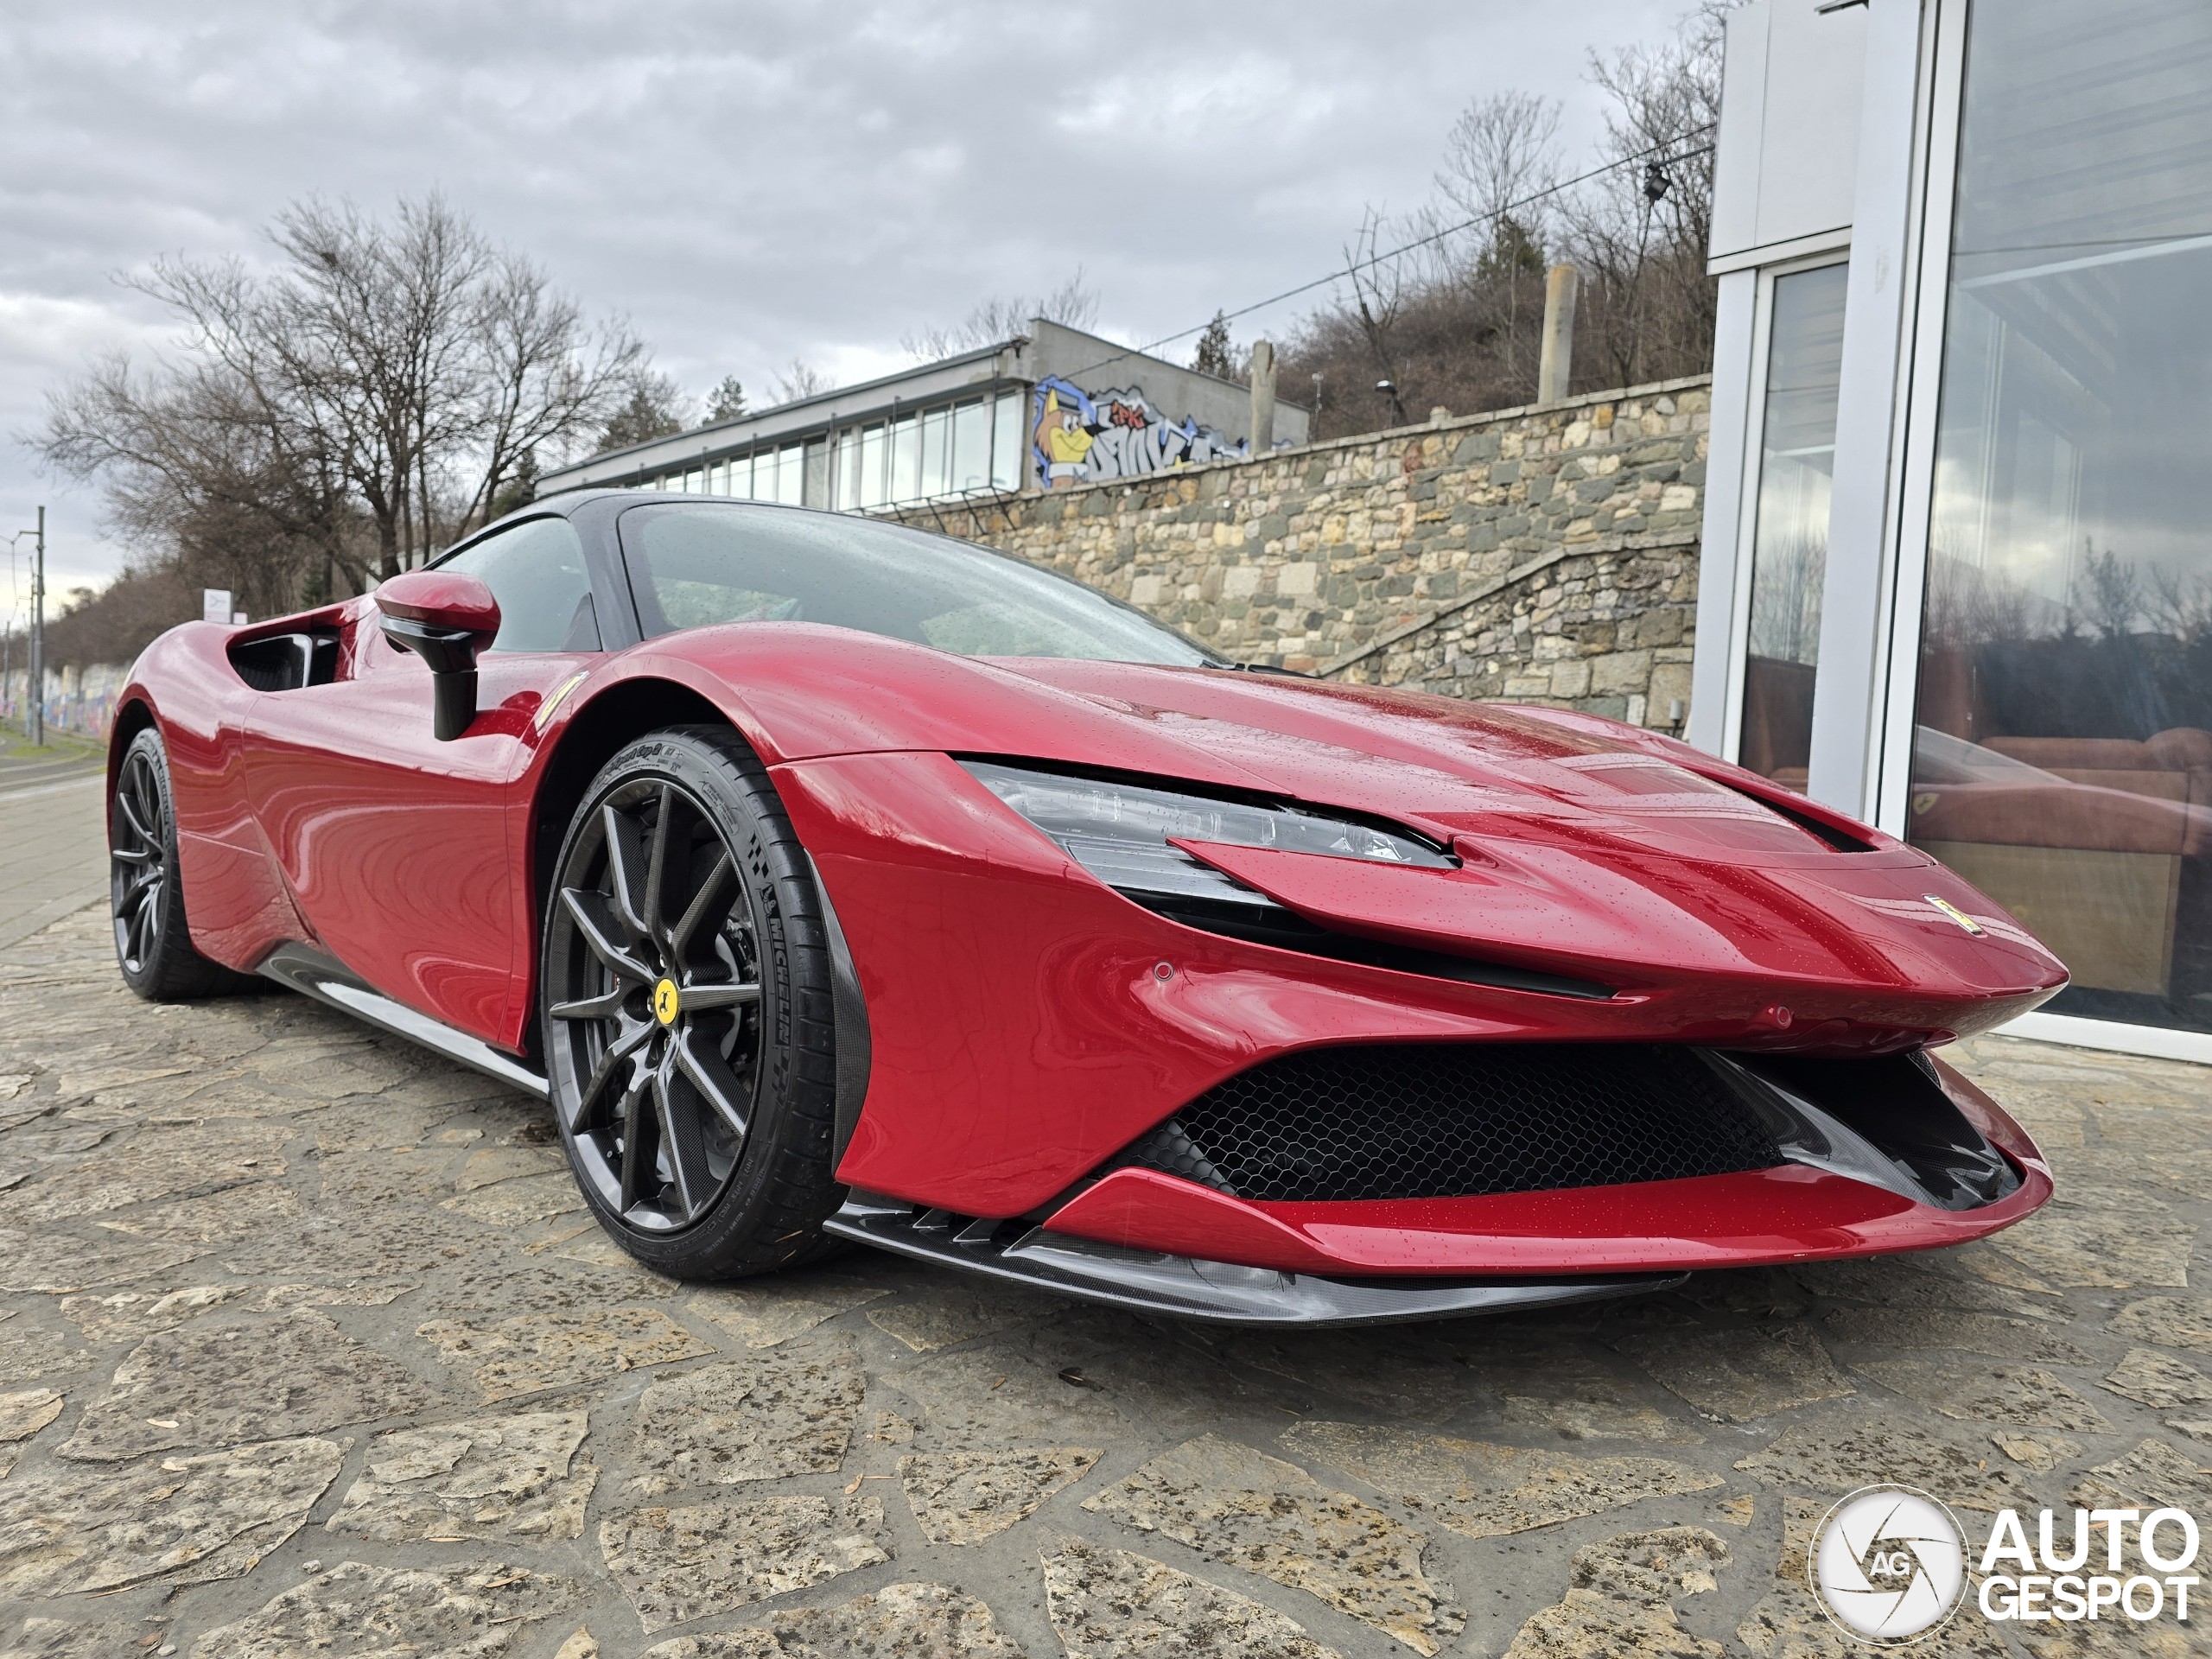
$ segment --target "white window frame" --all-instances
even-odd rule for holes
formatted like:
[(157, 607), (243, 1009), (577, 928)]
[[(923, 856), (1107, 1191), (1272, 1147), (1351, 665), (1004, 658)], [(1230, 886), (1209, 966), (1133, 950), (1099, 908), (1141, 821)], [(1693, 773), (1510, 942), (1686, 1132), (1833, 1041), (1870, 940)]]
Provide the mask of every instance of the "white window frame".
[(1758, 505), (1764, 478), (1764, 432), (1769, 391), (1768, 380), (1775, 289), (1780, 279), (1815, 270), (1848, 264), (1848, 249), (1833, 249), (1757, 270), (1750, 359), (1729, 579), (1726, 677), (1722, 693), (1723, 721), (1715, 752), (1732, 763), (1739, 760), (1744, 697), (1748, 675), (1748, 643), (1755, 577)]
[(1917, 261), (1920, 281), (1909, 353), (1911, 372), (1900, 405), (1902, 461), (1893, 475), (1891, 522), (1895, 527), (1885, 647), (1870, 773), (1867, 814), (1878, 827), (1902, 838), (1907, 823), (1932, 507), (1936, 445), (1943, 372), (1952, 228), (1955, 213), (1967, 0), (1942, 0), (1934, 33), (1935, 61)]

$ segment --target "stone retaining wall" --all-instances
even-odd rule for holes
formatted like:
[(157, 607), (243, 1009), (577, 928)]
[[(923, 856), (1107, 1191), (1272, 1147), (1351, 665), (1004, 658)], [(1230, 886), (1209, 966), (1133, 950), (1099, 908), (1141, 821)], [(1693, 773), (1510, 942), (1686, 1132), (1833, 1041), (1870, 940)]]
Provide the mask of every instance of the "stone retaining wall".
[(1254, 460), (971, 505), (907, 510), (906, 521), (973, 538), (1080, 578), (1134, 603), (1232, 658), (1307, 670), (1346, 681), (1413, 686), (1457, 696), (1555, 702), (1662, 728), (1678, 728), (1688, 712), (1710, 385), (1700, 377), (1284, 449)]

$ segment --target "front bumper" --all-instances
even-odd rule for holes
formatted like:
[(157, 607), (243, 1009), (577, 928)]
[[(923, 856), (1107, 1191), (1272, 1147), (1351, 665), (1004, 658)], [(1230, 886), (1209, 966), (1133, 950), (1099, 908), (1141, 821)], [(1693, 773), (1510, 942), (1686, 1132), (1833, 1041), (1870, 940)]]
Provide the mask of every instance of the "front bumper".
[(1135, 1312), (1236, 1325), (1313, 1328), (1393, 1323), (1505, 1313), (1609, 1299), (1681, 1284), (1684, 1274), (1586, 1275), (1580, 1278), (1454, 1281), (1433, 1276), (1381, 1282), (1244, 1265), (1166, 1251), (1103, 1243), (1046, 1229), (953, 1215), (868, 1193), (856, 1193), (826, 1225), (830, 1233), (938, 1264)]
[[(1185, 1317), (1264, 1324), (1344, 1324), (1488, 1312), (1648, 1290), (1690, 1271), (1936, 1248), (1984, 1236), (2023, 1218), (2050, 1197), (2050, 1170), (2024, 1130), (1953, 1072), (1939, 1084), (2004, 1181), (1974, 1197), (1916, 1189), (1903, 1163), (1853, 1149), (1847, 1122), (1776, 1130), (1774, 1166), (1597, 1185), (1452, 1186), (1474, 1196), (1257, 1196), (1126, 1163), (1128, 1149), (1210, 1090), (1279, 1058), (1326, 1046), (1694, 1045), (1762, 1065), (1827, 1055), (1894, 1055), (1988, 1015), (1972, 991), (1936, 973), (1801, 976), (1786, 987), (1799, 1024), (1775, 1008), (1777, 976), (1622, 962), (1607, 980), (1630, 988), (1600, 1001), (1390, 971), (1199, 932), (1141, 909), (1080, 871), (943, 755), (853, 755), (777, 767), (777, 785), (835, 903), (867, 1001), (872, 1058), (867, 1099), (838, 1167), (855, 1197), (830, 1227), (845, 1236), (1066, 1294)], [(1868, 866), (1863, 880), (1917, 880)]]

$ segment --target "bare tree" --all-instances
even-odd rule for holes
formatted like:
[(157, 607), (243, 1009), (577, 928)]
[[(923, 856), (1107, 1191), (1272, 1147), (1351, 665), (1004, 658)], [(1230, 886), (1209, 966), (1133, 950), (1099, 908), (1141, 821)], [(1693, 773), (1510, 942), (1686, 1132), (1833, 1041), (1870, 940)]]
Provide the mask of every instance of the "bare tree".
[(73, 589), (60, 613), (49, 618), (47, 626), (46, 660), (53, 667), (129, 664), (156, 638), (168, 628), (200, 614), (202, 587), (225, 585), (171, 563), (142, 568), (130, 566), (99, 592), (83, 587)]
[(778, 377), (775, 390), (779, 404), (788, 404), (817, 396), (833, 389), (835, 383), (830, 378), (801, 359), (794, 358), (787, 369)]
[(1448, 132), (1432, 201), (1407, 217), (1388, 220), (1370, 208), (1346, 252), (1347, 273), (1336, 300), (1288, 332), (1279, 370), (1287, 385), (1309, 380), (1329, 388), (1325, 405), (1316, 411), (1317, 436), (1370, 429), (1391, 418), (1388, 398), (1367, 393), (1379, 371), (1413, 410), (1440, 404), (1466, 412), (1529, 401), (1535, 391), (1546, 265), (1570, 261), (1582, 270), (1572, 390), (1582, 391), (1700, 372), (1711, 366), (1714, 286), (1704, 270), (1711, 215), (1710, 149), (1718, 109), (1723, 0), (1707, 0), (1666, 43), (1592, 58), (1587, 74), (1611, 105), (1594, 178), (1569, 181), (1557, 146), (1559, 108), (1543, 98), (1512, 92), (1471, 102)]
[(1446, 137), (1444, 164), (1434, 177), (1440, 202), (1464, 219), (1485, 221), (1474, 231), (1479, 256), (1495, 243), (1509, 221), (1522, 236), (1540, 245), (1545, 241), (1551, 208), (1541, 198), (1557, 183), (1559, 167), (1556, 143), (1561, 110), (1558, 101), (1521, 92), (1506, 92), (1472, 101), (1460, 114)]
[(1359, 231), (1344, 250), (1352, 297), (1350, 309), (1381, 379), (1376, 390), (1389, 404), (1392, 416), (1399, 413), (1398, 400), (1403, 391), (1403, 373), (1395, 337), (1396, 327), (1408, 296), (1408, 271), (1402, 261), (1376, 258), (1393, 227), (1382, 213), (1371, 208), (1365, 213)]
[(1481, 331), (1496, 344), (1500, 370), (1517, 397), (1521, 383), (1534, 374), (1548, 241), (1551, 240), (1554, 211), (1548, 198), (1559, 181), (1557, 134), (1561, 112), (1557, 100), (1510, 91), (1470, 103), (1447, 136), (1445, 164), (1435, 178), (1440, 207), (1430, 209), (1430, 222), (1446, 209), (1472, 223), (1470, 251), (1440, 237), (1437, 245), (1451, 280), (1474, 302)]
[(470, 486), (455, 528), (497, 517), (492, 507), (521, 477), (536, 478), (541, 451), (572, 452), (616, 396), (644, 368), (644, 347), (620, 321), (588, 325), (575, 301), (556, 289), (542, 268), (518, 253), (496, 249), (474, 301), (474, 330), (480, 359), (474, 424), (467, 423), (454, 457), (458, 482)]
[(1587, 76), (1612, 99), (1599, 158), (1613, 164), (1562, 202), (1566, 241), (1590, 289), (1577, 314), (1578, 354), (1587, 341), (1609, 384), (1629, 385), (1653, 377), (1653, 364), (1676, 365), (1686, 349), (1709, 358), (1716, 290), (1704, 267), (1711, 226), (1712, 169), (1707, 155), (1718, 122), (1722, 44), (1721, 8), (1708, 7), (1691, 15), (1675, 38), (1658, 45), (1621, 48), (1607, 59), (1592, 54)]
[(1016, 295), (987, 299), (976, 305), (960, 323), (950, 327), (933, 327), (905, 335), (901, 346), (918, 360), (930, 361), (1004, 341), (1024, 334), (1033, 319), (1041, 318), (1086, 331), (1096, 327), (1101, 304), (1100, 296), (1088, 286), (1080, 265), (1056, 289), (1033, 299)]
[(76, 477), (105, 479), (117, 524), (153, 556), (187, 557), (194, 544), (283, 529), (264, 556), (275, 587), (302, 545), (358, 587), (424, 557), (479, 522), (537, 469), (541, 450), (563, 458), (605, 423), (642, 372), (643, 348), (619, 322), (591, 327), (532, 262), (493, 245), (463, 217), (435, 196), (402, 203), (388, 223), (315, 200), (294, 205), (270, 228), (277, 265), (257, 276), (238, 262), (165, 259), (124, 282), (161, 303), (182, 325), (181, 347), (136, 371), (124, 358), (104, 359), (54, 394), (35, 446), (51, 466)]
[(123, 540), (139, 550), (141, 563), (175, 565), (206, 586), (231, 588), (251, 614), (282, 612), (309, 588), (329, 593), (340, 570), (358, 590), (374, 557), (365, 520), (337, 468), (312, 448), (313, 435), (262, 397), (253, 382), (220, 361), (188, 353), (183, 362), (141, 373), (120, 353), (96, 359), (81, 375), (49, 396), (46, 423), (36, 442), (48, 462), (67, 475), (105, 480), (107, 518)]

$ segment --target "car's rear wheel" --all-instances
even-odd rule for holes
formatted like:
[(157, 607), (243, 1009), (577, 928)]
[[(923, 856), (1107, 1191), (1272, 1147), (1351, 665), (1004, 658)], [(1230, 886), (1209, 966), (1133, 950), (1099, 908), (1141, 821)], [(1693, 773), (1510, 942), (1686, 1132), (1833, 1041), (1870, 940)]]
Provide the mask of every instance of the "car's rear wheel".
[(821, 1226), (843, 1196), (834, 1179), (835, 1039), (830, 958), (822, 907), (810, 868), (763, 767), (732, 731), (683, 727), (633, 741), (601, 771), (569, 826), (549, 899), (542, 967), (544, 1045), (551, 1101), (581, 1190), (608, 1231), (642, 1262), (680, 1279), (727, 1278), (793, 1265), (828, 1249)]
[(210, 996), (238, 987), (242, 977), (198, 953), (190, 940), (180, 877), (175, 810), (165, 750), (157, 730), (149, 727), (133, 736), (118, 768), (108, 810), (111, 858), (111, 908), (118, 965), (126, 985), (137, 995), (156, 1002)]

